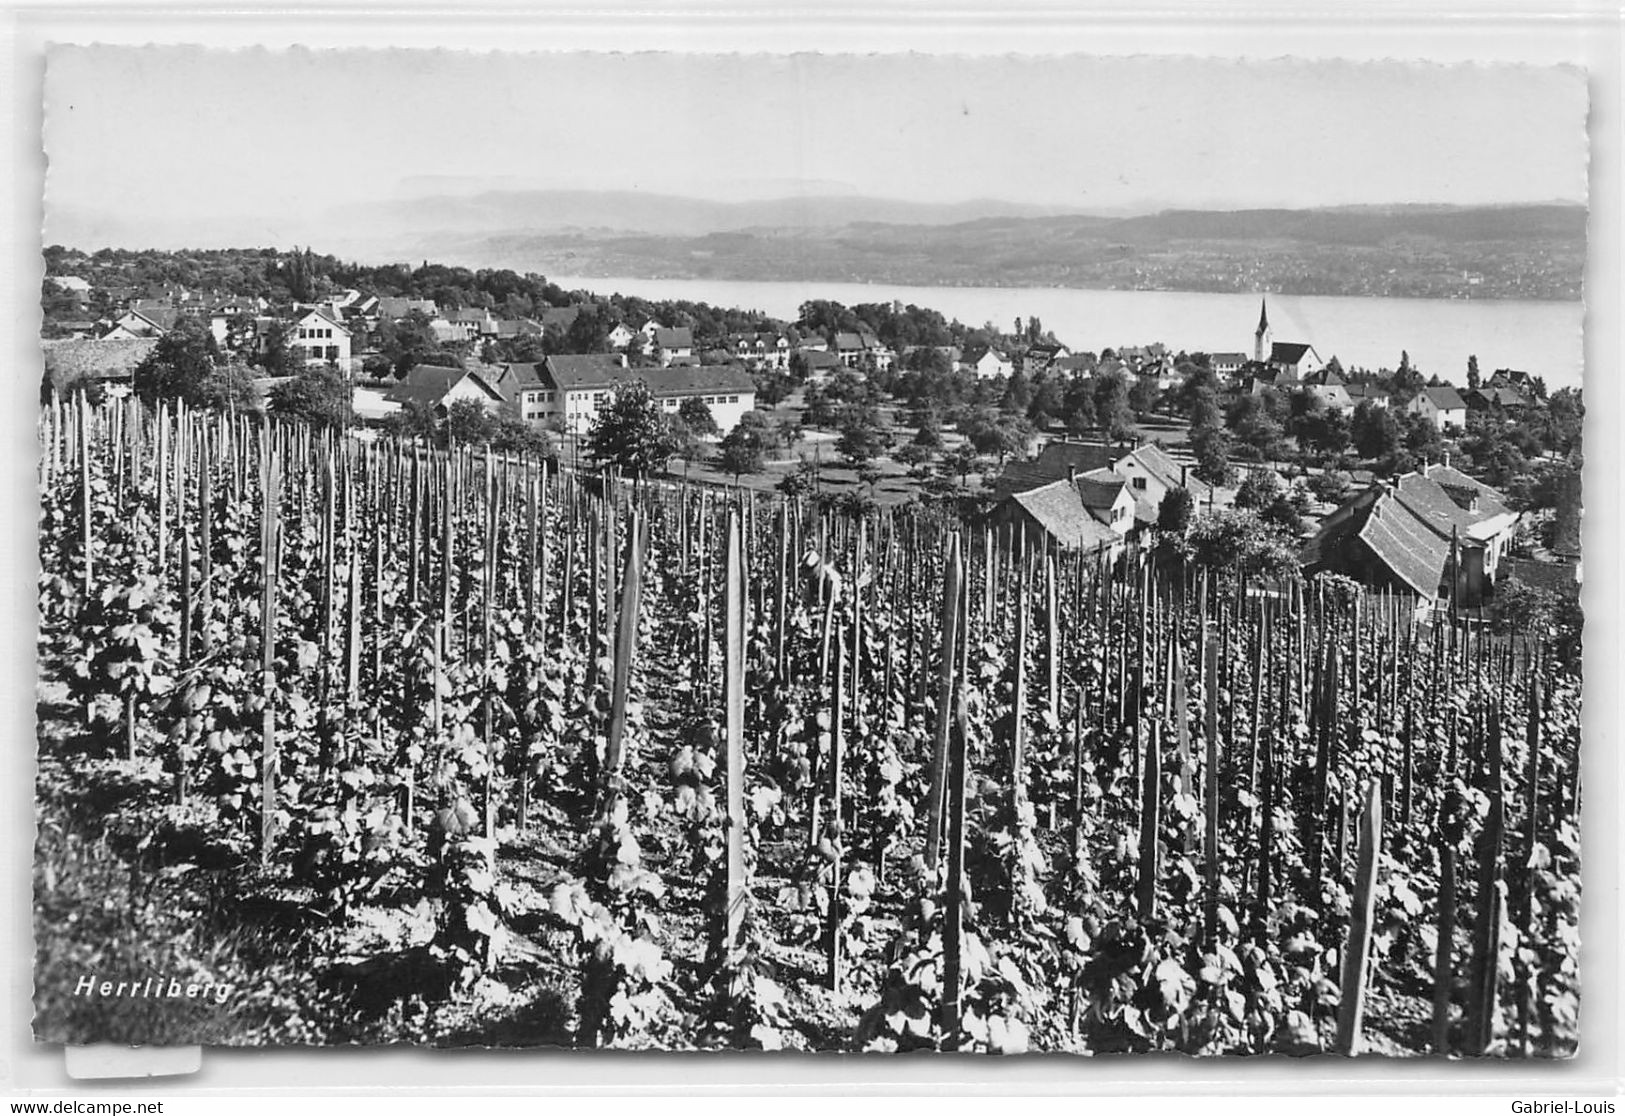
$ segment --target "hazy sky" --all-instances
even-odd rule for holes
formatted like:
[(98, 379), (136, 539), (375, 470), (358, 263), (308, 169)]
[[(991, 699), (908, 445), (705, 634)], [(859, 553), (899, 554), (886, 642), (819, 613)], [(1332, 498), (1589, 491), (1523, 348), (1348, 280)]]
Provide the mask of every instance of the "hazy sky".
[(1377, 202), (1509, 202), (1585, 199), (1585, 80), (1578, 71), (1536, 68), (1154, 58), (980, 58), (931, 56), (490, 54), (376, 51), (207, 51), (189, 48), (71, 47), (52, 52), (46, 76), (47, 240), (62, 217), (230, 223), (425, 189), (424, 176), (446, 176), (499, 186), (634, 189), (728, 199), (789, 194), (801, 188), (929, 201), (983, 198), (1089, 207), (1318, 205)]

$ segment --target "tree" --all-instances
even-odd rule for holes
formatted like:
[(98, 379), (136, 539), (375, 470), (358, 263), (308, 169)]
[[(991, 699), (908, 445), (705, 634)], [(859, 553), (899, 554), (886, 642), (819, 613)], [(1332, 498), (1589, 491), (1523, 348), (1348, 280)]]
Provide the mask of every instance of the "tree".
[(1067, 431), (1071, 434), (1081, 436), (1097, 427), (1092, 381), (1080, 376), (1070, 380), (1063, 391), (1062, 415)]
[(1027, 418), (1035, 427), (1046, 427), (1065, 413), (1065, 391), (1062, 379), (1055, 374), (1045, 374), (1035, 381), (1031, 401), (1027, 409)]
[(1156, 379), (1144, 376), (1136, 376), (1130, 390), (1128, 400), (1129, 405), (1138, 419), (1142, 419), (1153, 410), (1160, 394)]
[(438, 422), (433, 406), (416, 400), (406, 402), (400, 409), (381, 420), (380, 427), (389, 435), (400, 438), (432, 440), (437, 430)]
[(599, 466), (613, 466), (633, 477), (640, 477), (663, 469), (676, 449), (675, 439), (647, 385), (640, 380), (618, 385), (609, 404), (597, 414), (588, 435), (589, 453)]
[(759, 431), (754, 425), (740, 422), (722, 440), (719, 446), (718, 467), (733, 477), (736, 485), (743, 474), (760, 472), (764, 464), (765, 449)]
[(842, 424), (840, 435), (836, 444), (837, 453), (849, 464), (855, 467), (860, 466), (878, 456), (888, 448), (889, 438), (878, 422), (878, 417), (871, 411), (860, 409), (849, 412)]
[(1195, 501), (1189, 490), (1183, 487), (1173, 487), (1166, 492), (1159, 506), (1157, 530), (1172, 533), (1183, 533), (1190, 523), (1195, 512)]
[(205, 377), (198, 390), (197, 405), (228, 413), (256, 411), (260, 403), (260, 396), (248, 367), (239, 361), (233, 360), (215, 368)]
[(994, 413), (983, 411), (972, 416), (963, 426), (963, 431), (978, 453), (995, 456), (1001, 467), (1007, 458), (1022, 451), (1027, 445), (1032, 436), (1031, 426), (1024, 417), (1007, 413)]
[(927, 408), (919, 419), (917, 431), (911, 443), (932, 452), (939, 452), (944, 447), (940, 426), (940, 418), (935, 409)]
[(1481, 385), (1481, 377), (1476, 354), (1471, 354), (1468, 358), (1466, 375), (1467, 385), (1470, 390), (1477, 390)]
[(298, 375), (305, 368), (304, 351), (293, 344), (293, 327), (283, 320), (275, 320), (267, 327), (262, 350), (258, 362), (266, 375), (278, 377)]
[(1190, 440), (1196, 463), (1194, 473), (1198, 478), (1211, 485), (1224, 485), (1229, 483), (1232, 473), (1229, 457), (1230, 453), (1230, 439), (1228, 433), (1219, 425), (1199, 426), (1192, 430)]
[(1290, 577), (1299, 567), (1296, 541), (1287, 536), (1276, 526), (1267, 522), (1254, 511), (1243, 509), (1222, 509), (1196, 518), (1185, 533), (1181, 548), (1189, 561), (1196, 565), (1218, 570), (1233, 570), (1246, 576)]
[(1333, 470), (1327, 470), (1310, 478), (1308, 482), (1309, 491), (1318, 499), (1328, 504), (1339, 505), (1346, 501), (1351, 493), (1352, 487), (1348, 474)]
[(1238, 488), (1234, 503), (1235, 507), (1260, 511), (1271, 505), (1284, 492), (1285, 484), (1272, 469), (1251, 469)]
[(918, 475), (922, 475), (929, 471), (927, 467), (935, 456), (934, 451), (912, 440), (896, 451), (894, 457), (897, 462), (905, 466)]
[(1400, 365), (1391, 378), (1389, 386), (1396, 406), (1406, 404), (1419, 393), (1426, 382), (1420, 372), (1412, 368), (1407, 352), (1402, 351)]
[(1009, 413), (1022, 415), (1026, 414), (1034, 398), (1034, 389), (1030, 379), (1023, 370), (1018, 369), (1009, 377), (1001, 403), (1001, 409)]
[(700, 438), (717, 436), (720, 432), (710, 409), (700, 396), (691, 396), (684, 399), (678, 409), (678, 416), (693, 436)]
[(1267, 390), (1259, 393), (1241, 396), (1232, 407), (1227, 419), (1230, 428), (1237, 440), (1248, 446), (1260, 457), (1266, 459), (1278, 456), (1283, 432), (1282, 420), (1288, 409), (1285, 400), (1278, 392)]
[(1189, 395), (1186, 411), (1192, 428), (1207, 426), (1218, 427), (1223, 423), (1223, 414), (1218, 402), (1217, 391), (1205, 385), (1198, 385)]
[(1379, 406), (1369, 400), (1361, 402), (1355, 409), (1350, 424), (1351, 440), (1356, 450), (1363, 458), (1376, 459), (1387, 457), (1400, 447), (1402, 434), (1398, 423), (1388, 408)]
[(1097, 424), (1111, 443), (1125, 443), (1134, 437), (1133, 416), (1130, 400), (1131, 389), (1126, 376), (1118, 371), (1098, 376), (1093, 382), (1092, 400)]
[(487, 445), (496, 434), (497, 426), (496, 418), (479, 400), (463, 399), (452, 403), (448, 409), (445, 427), (449, 440), (455, 444), (478, 445)]
[(962, 443), (944, 457), (943, 465), (949, 472), (958, 477), (962, 486), (968, 485), (968, 474), (983, 471), (985, 465), (973, 444), (967, 441)]
[(754, 373), (752, 377), (755, 385), (757, 402), (769, 408), (774, 408), (788, 396), (794, 388), (794, 382), (786, 372), (773, 369), (765, 369)]
[(803, 458), (793, 470), (782, 477), (775, 487), (781, 493), (787, 497), (796, 498), (805, 496), (815, 491), (818, 486), (818, 467), (814, 461)]
[(497, 418), (490, 442), (491, 447), (498, 452), (510, 454), (521, 454), (536, 459), (556, 461), (558, 454), (557, 446), (547, 432), (530, 423), (511, 415), (502, 415)]
[(341, 372), (329, 365), (307, 369), (272, 389), (268, 402), (269, 411), (280, 416), (301, 419), (318, 428), (342, 429), (352, 422), (352, 389)]
[(132, 371), (133, 391), (149, 405), (160, 399), (180, 399), (192, 405), (203, 405), (201, 394), (205, 382), (215, 370), (220, 360), (217, 345), (206, 323), (192, 316), (178, 318), (173, 328), (159, 338), (153, 349)]

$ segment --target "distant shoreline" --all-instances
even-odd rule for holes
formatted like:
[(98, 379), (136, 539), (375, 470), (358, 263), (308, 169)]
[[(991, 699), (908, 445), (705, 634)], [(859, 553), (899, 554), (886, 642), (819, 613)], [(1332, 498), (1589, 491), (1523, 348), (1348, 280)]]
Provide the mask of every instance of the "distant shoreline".
[[(1294, 298), (1353, 298), (1398, 299), (1417, 302), (1585, 304), (1583, 295), (1576, 297), (1498, 294), (1468, 295), (1449, 297), (1431, 294), (1339, 290), (1330, 291), (1272, 287), (1238, 286), (1224, 287), (1190, 285), (1168, 286), (1140, 286), (969, 279), (945, 281), (800, 274), (768, 277), (745, 274), (684, 272), (664, 273), (620, 271), (614, 273), (590, 274), (546, 264), (527, 264), (523, 270), (537, 272), (556, 282), (559, 275), (573, 282), (611, 282), (627, 280), (640, 282), (834, 284), (876, 287), (902, 287), (964, 289), (1081, 291), (1088, 292), (1247, 295), (1275, 295)], [(474, 268), (494, 265), (469, 261), (450, 253), (443, 258), (448, 265)]]

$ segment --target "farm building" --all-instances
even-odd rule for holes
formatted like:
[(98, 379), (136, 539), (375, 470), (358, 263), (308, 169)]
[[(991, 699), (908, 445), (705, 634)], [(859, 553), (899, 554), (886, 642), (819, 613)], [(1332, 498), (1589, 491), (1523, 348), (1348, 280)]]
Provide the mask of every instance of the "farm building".
[(157, 346), (157, 338), (127, 338), (111, 340), (74, 339), (42, 342), (46, 378), (51, 390), (64, 393), (76, 382), (87, 380), (97, 381), (110, 388), (127, 391), (135, 369)]
[(1086, 504), (1077, 484), (1066, 478), (1039, 487), (1012, 494), (998, 503), (988, 515), (987, 523), (996, 531), (1008, 529), (1017, 533), (1031, 546), (1091, 550), (1114, 556), (1122, 546), (1123, 534), (1098, 519)]
[(1346, 575), (1370, 587), (1415, 595), (1423, 605), (1453, 599), (1463, 607), (1477, 607), (1490, 595), (1519, 519), (1498, 492), (1446, 465), (1434, 465), (1386, 483), (1378, 483), (1352, 498), (1328, 517), (1300, 554), (1305, 573), (1331, 572)]

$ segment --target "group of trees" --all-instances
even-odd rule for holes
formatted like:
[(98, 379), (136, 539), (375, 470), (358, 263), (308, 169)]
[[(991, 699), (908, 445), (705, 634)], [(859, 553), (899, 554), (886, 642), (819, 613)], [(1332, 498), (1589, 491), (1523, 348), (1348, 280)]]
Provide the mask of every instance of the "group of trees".
[[(161, 400), (180, 401), (192, 407), (237, 411), (255, 411), (261, 403), (254, 382), (256, 371), (234, 355), (223, 353), (206, 324), (193, 317), (183, 317), (158, 340), (150, 354), (132, 371), (132, 390), (150, 406)], [(321, 427), (343, 427), (352, 423), (351, 387), (343, 374), (331, 366), (302, 367), (274, 387), (264, 402), (270, 413), (304, 420)]]
[[(672, 458), (681, 458), (686, 464), (713, 457), (708, 448), (720, 431), (708, 406), (696, 396), (685, 400), (674, 416), (666, 413), (644, 382), (637, 380), (617, 386), (606, 406), (599, 411), (587, 436), (589, 456), (599, 466), (610, 466), (631, 477), (644, 477), (666, 471)], [(713, 465), (737, 480), (743, 475), (763, 470), (767, 453), (783, 445), (784, 433), (767, 415), (748, 411), (716, 445)]]

